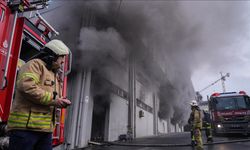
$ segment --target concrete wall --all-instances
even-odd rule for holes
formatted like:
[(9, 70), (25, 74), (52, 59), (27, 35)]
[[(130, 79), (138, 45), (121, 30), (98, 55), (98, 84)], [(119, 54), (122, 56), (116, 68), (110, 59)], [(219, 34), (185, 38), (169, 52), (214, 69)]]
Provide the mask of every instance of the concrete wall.
[[(142, 108), (137, 106), (136, 109), (136, 137), (139, 137), (150, 136), (154, 135), (154, 123), (153, 112), (154, 111), (150, 112)], [(136, 98), (152, 108), (153, 108), (153, 92), (149, 90), (145, 84), (147, 83), (142, 83), (142, 81), (139, 82), (137, 79), (136, 84)], [(139, 117), (139, 111), (142, 111), (144, 115), (144, 117)]]
[(92, 95), (90, 90), (91, 82), (91, 70), (82, 70), (74, 74), (73, 73), (71, 80), (69, 80), (69, 84), (71, 88), (68, 89), (69, 95), (71, 99), (72, 103), (72, 104), (67, 110), (67, 114), (65, 126), (65, 141), (71, 150), (72, 149), (78, 147), (85, 147), (90, 139), (91, 133), (92, 118), (93, 106), (93, 99), (91, 95)]
[[(111, 97), (109, 116), (109, 128), (108, 139), (109, 141), (113, 141), (118, 140), (119, 135), (128, 133), (127, 132), (128, 114), (128, 101), (125, 99), (113, 93), (112, 92)], [(154, 125), (153, 112), (150, 112), (141, 108), (137, 106), (136, 109), (136, 119), (135, 117), (136, 125), (136, 137), (152, 136), (154, 133)], [(152, 91), (146, 89), (144, 85), (138, 81), (136, 81), (136, 98), (140, 100), (144, 103), (152, 108), (153, 108), (153, 96)], [(111, 82), (112, 82), (120, 88), (126, 90), (125, 86), (120, 86), (122, 78), (119, 80), (115, 80), (118, 78), (113, 78)], [(144, 117), (139, 118), (139, 112), (141, 109), (144, 113)], [(126, 73), (125, 70), (124, 73)], [(122, 70), (118, 71), (119, 72)]]
[[(153, 135), (153, 114), (146, 111), (138, 107), (136, 109), (136, 137), (140, 137), (149, 136)], [(139, 112), (141, 109), (144, 113), (144, 117), (139, 118)]]
[(166, 120), (162, 120), (158, 118), (158, 131), (161, 135), (162, 134), (168, 133), (168, 129), (167, 131), (168, 127), (167, 128), (168, 125)]
[(169, 119), (171, 118), (167, 119), (168, 127), (168, 133), (175, 132), (176, 132), (176, 130), (175, 125), (172, 124), (170, 120), (172, 119)]
[(158, 119), (158, 131), (160, 134), (164, 134), (174, 132), (181, 132), (183, 131), (183, 127), (178, 124), (174, 125), (172, 124), (168, 121), (166, 121), (171, 119), (163, 120)]
[(111, 97), (110, 109), (109, 120), (109, 128), (108, 139), (109, 141), (113, 141), (118, 140), (118, 136), (121, 134), (126, 134), (127, 132), (128, 114), (128, 104), (127, 100), (124, 99), (116, 95), (112, 94)]

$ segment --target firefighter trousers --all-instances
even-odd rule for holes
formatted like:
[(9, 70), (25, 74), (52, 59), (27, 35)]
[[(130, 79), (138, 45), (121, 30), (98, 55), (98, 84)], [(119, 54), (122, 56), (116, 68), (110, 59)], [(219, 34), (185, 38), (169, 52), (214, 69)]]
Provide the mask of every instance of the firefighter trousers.
[(212, 133), (211, 124), (209, 123), (205, 123), (204, 127), (205, 129), (206, 136), (207, 140), (207, 142), (212, 142), (213, 140)]
[(195, 137), (193, 137), (196, 143), (195, 148), (197, 150), (203, 150), (203, 144), (202, 140), (201, 129), (197, 128), (193, 130), (193, 136)]
[(52, 150), (52, 133), (28, 131), (16, 130), (14, 130), (10, 132), (9, 150)]

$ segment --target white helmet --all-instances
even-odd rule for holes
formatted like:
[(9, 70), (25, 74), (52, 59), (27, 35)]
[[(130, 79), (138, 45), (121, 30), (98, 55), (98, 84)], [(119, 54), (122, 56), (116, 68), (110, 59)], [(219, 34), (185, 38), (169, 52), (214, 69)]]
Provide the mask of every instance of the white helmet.
[(61, 55), (68, 55), (69, 53), (69, 49), (62, 41), (56, 39), (49, 41), (46, 45), (45, 43), (45, 47), (49, 48), (49, 49), (55, 53), (55, 54), (60, 56)]
[(192, 106), (198, 106), (198, 104), (196, 100), (192, 100), (190, 104)]

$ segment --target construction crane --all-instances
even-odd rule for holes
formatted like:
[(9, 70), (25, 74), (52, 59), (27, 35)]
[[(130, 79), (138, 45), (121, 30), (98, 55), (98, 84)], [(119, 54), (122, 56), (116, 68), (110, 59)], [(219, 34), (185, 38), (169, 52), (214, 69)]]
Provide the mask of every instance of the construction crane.
[(199, 91), (198, 92), (200, 93), (207, 89), (215, 84), (220, 81), (222, 82), (222, 88), (223, 92), (226, 92), (225, 85), (224, 81), (227, 79), (225, 78), (230, 76), (230, 73), (226, 73), (226, 75), (222, 75), (222, 72), (220, 72), (221, 76), (220, 78), (207, 86)]
[(221, 76), (220, 78), (207, 86), (200, 90), (196, 92), (196, 95), (197, 101), (201, 101), (202, 99), (202, 97), (200, 93), (204, 91), (214, 85), (220, 81), (222, 82), (222, 87), (223, 93), (226, 92), (225, 83), (224, 83), (226, 79), (226, 77), (230, 77), (230, 73), (226, 73), (224, 76), (222, 73), (223, 72), (220, 72)]

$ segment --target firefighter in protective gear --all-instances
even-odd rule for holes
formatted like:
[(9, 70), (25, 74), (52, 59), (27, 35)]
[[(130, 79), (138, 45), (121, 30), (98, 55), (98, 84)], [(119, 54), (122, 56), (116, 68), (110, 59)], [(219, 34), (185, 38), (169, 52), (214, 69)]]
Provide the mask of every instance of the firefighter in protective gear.
[(191, 124), (191, 134), (192, 142), (195, 142), (195, 149), (198, 150), (203, 150), (203, 145), (201, 133), (202, 125), (202, 116), (200, 108), (199, 109), (197, 101), (193, 100), (192, 102), (191, 100), (190, 106), (191, 104), (191, 109), (192, 111), (189, 118), (188, 123)]
[(213, 142), (212, 132), (211, 125), (211, 120), (209, 112), (205, 110), (203, 110), (203, 115), (204, 113), (203, 117), (204, 115), (203, 120), (203, 126), (205, 129), (206, 136), (207, 140), (207, 142)]
[(8, 121), (8, 128), (10, 132), (10, 143), (9, 150), (17, 150), (21, 148), (23, 150), (41, 149), (48, 150), (52, 150), (52, 134), (54, 127), (56, 118), (55, 111), (56, 107), (65, 108), (72, 103), (67, 99), (62, 97), (62, 84), (58, 76), (59, 69), (64, 62), (65, 56), (69, 54), (69, 49), (62, 41), (58, 40), (53, 40), (48, 42), (38, 55), (33, 59), (29, 61), (20, 68), (17, 79), (16, 84), (15, 98), (13, 102), (12, 107)]

